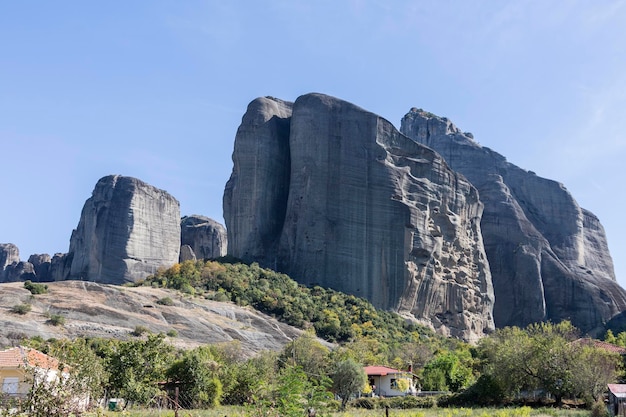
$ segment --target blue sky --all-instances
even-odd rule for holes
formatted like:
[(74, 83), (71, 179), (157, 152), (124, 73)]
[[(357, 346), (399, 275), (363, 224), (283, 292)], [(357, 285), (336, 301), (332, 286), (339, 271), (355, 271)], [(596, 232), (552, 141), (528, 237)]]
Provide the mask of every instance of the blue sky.
[(626, 1), (413, 1), (339, 0), (209, 1), (112, 0), (99, 2), (58, 0), (54, 1), (5, 1), (0, 3), (0, 136), (3, 182), (0, 209), (0, 243), (17, 243), (23, 260), (33, 253), (66, 252), (84, 202), (100, 177), (110, 174), (135, 176), (174, 195), (180, 201), (182, 214), (203, 214), (222, 222), (222, 191), (232, 168), (231, 156), (235, 133), (248, 103), (256, 97), (270, 95), (289, 100), (309, 92), (321, 92), (342, 98), (379, 114), (399, 127), (400, 119), (413, 106), (450, 118), (462, 131), (471, 131), (478, 142), (500, 153), (519, 166), (563, 183), (582, 206), (598, 215), (606, 230), (619, 281), (626, 285), (626, 203), (623, 168), (626, 153)]

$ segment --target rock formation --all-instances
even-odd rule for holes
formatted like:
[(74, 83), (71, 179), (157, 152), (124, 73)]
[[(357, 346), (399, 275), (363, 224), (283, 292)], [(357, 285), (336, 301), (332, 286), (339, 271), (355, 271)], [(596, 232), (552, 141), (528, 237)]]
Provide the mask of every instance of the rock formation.
[(484, 243), (491, 270), (496, 300), (494, 310), (495, 323), (499, 327), (510, 325), (522, 326), (536, 321), (569, 319), (584, 332), (596, 333), (603, 330), (603, 324), (626, 308), (626, 292), (616, 283), (612, 263), (603, 228), (597, 218), (591, 213), (581, 208), (561, 183), (539, 177), (510, 163), (501, 155), (475, 142), (471, 134), (463, 133), (447, 119), (414, 108), (402, 119), (401, 132), (418, 142), (428, 146), (441, 154), (451, 168), (466, 176), (479, 191), (481, 200), (485, 205), (481, 224)]
[[(226, 255), (227, 243), (227, 234), (224, 226), (213, 220), (207, 217), (198, 215), (182, 217), (181, 224), (181, 261), (188, 259), (209, 259), (221, 257)], [(189, 253), (187, 248), (183, 249), (186, 245), (193, 252)]]
[(298, 98), (294, 104), (269, 97), (256, 99), (250, 104), (237, 133), (233, 156), (234, 168), (224, 193), (224, 213), (228, 234), (228, 254), (285, 272), (304, 284), (318, 284), (367, 298), (380, 308), (392, 309), (430, 324), (443, 333), (473, 341), (492, 329), (493, 293), (489, 268), (483, 248), (480, 223), (483, 208), (475, 188), (463, 177), (450, 170), (438, 154), (400, 134), (388, 121), (349, 103), (322, 94), (310, 94)]
[(7, 282), (6, 278), (7, 272), (7, 267), (16, 264), (20, 262), (19, 251), (18, 247), (10, 242), (5, 244), (0, 244), (0, 282)]
[(78, 226), (72, 233), (68, 258), (58, 261), (64, 263), (71, 260), (68, 278), (116, 284), (140, 280), (153, 273), (160, 267), (168, 267), (178, 262), (180, 245), (180, 210), (178, 201), (166, 192), (158, 189), (135, 178), (112, 175), (100, 179), (96, 185), (91, 197), (85, 203)]

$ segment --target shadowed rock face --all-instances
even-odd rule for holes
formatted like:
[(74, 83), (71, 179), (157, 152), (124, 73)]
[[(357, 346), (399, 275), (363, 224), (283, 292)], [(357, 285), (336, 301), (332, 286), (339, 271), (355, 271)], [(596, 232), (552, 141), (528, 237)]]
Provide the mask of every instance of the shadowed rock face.
[(220, 257), (226, 255), (227, 243), (227, 235), (224, 226), (213, 220), (207, 217), (198, 215), (186, 216), (181, 219), (181, 261), (189, 259), (211, 259)]
[(11, 281), (7, 277), (8, 273), (7, 268), (15, 265), (20, 262), (19, 251), (18, 247), (10, 242), (5, 244), (0, 244), (0, 282), (6, 282)]
[(367, 298), (378, 307), (395, 310), (430, 324), (442, 333), (473, 340), (493, 329), (492, 311), (493, 295), (489, 269), (483, 249), (480, 227), (482, 208), (475, 188), (461, 176), (450, 170), (439, 155), (400, 134), (389, 122), (352, 104), (321, 94), (310, 94), (301, 97), (293, 104), (271, 98), (260, 98), (251, 103), (238, 131), (233, 155), (234, 167), (224, 195), (224, 215), (228, 232), (229, 254), (285, 272), (304, 284), (318, 284)]
[(536, 321), (569, 319), (583, 331), (599, 332), (610, 318), (626, 308), (626, 293), (615, 281), (614, 271), (603, 228), (598, 220), (592, 213), (580, 208), (572, 196), (560, 183), (539, 177), (510, 163), (501, 155), (474, 142), (471, 134), (464, 134), (448, 120), (417, 109), (413, 109), (402, 119), (401, 132), (420, 143), (429, 146), (443, 156), (450, 167), (467, 177), (479, 191), (484, 210), (481, 224), (483, 239), (492, 274), (496, 300), (493, 319), (498, 327), (512, 325), (523, 326)]
[(68, 278), (116, 284), (140, 280), (153, 273), (161, 266), (168, 267), (178, 262), (180, 245), (180, 211), (178, 201), (166, 192), (149, 185), (135, 178), (112, 175), (100, 179), (96, 185), (91, 197), (85, 202), (77, 229), (72, 232), (68, 257), (59, 264), (72, 260)]

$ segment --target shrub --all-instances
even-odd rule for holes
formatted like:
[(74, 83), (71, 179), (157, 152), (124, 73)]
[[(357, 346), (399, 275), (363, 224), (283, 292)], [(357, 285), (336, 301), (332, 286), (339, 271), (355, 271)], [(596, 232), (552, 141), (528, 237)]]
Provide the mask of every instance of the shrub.
[(603, 402), (604, 401), (597, 401), (592, 405), (591, 410), (591, 417), (608, 417), (609, 413), (607, 408)]
[(168, 306), (172, 306), (174, 303), (171, 297), (164, 297), (158, 300), (157, 299), (157, 304), (162, 305)]
[(355, 399), (350, 403), (351, 406), (355, 408), (370, 409), (375, 409), (379, 408), (380, 402), (380, 400), (376, 398), (370, 397), (363, 397)]
[(173, 338), (178, 336), (178, 332), (174, 329), (171, 329), (165, 334), (169, 337)]
[(33, 281), (28, 280), (24, 282), (24, 288), (28, 290), (34, 295), (40, 294), (44, 294), (48, 292), (48, 286), (44, 284), (36, 283), (31, 282)]
[(398, 397), (394, 397), (383, 399), (383, 406), (387, 406), (391, 408), (398, 409), (426, 408), (433, 408), (436, 403), (435, 397), (425, 397), (403, 396)]
[(50, 324), (54, 326), (63, 326), (65, 323), (65, 317), (61, 315), (57, 314), (52, 314), (49, 319), (48, 322)]
[(11, 310), (12, 312), (17, 314), (24, 315), (31, 311), (32, 307), (31, 304), (23, 303), (25, 304), (18, 304), (13, 306)]
[(139, 337), (147, 333), (151, 333), (149, 329), (145, 326), (141, 325), (137, 325), (133, 331), (132, 330), (131, 335)]

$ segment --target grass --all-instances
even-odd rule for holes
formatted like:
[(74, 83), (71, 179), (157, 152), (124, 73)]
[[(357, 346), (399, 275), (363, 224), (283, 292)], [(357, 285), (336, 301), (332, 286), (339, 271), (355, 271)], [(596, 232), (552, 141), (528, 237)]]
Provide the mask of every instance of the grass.
[[(589, 410), (583, 410), (546, 408), (533, 409), (526, 407), (516, 407), (514, 408), (444, 408), (404, 410), (390, 409), (389, 416), (398, 417), (585, 417), (589, 416)], [(242, 407), (218, 407), (210, 410), (179, 410), (179, 417), (243, 417), (251, 415)], [(136, 410), (120, 412), (111, 412), (107, 411), (90, 415), (90, 417), (98, 416), (103, 417), (174, 417), (174, 410), (155, 410)], [(331, 414), (332, 417), (378, 417), (385, 416), (385, 409), (371, 410), (350, 409), (344, 412), (336, 412)], [(302, 416), (306, 416), (303, 410)]]

